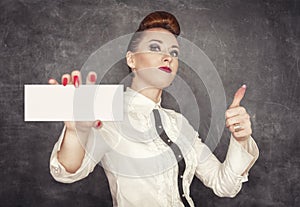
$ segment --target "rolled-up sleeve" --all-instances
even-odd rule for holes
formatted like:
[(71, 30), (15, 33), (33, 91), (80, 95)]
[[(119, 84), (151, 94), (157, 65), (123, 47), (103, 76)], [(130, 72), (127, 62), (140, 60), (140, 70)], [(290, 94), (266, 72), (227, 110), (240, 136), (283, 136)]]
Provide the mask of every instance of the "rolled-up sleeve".
[(71, 183), (77, 181), (86, 177), (89, 173), (93, 171), (94, 168), (99, 160), (95, 158), (94, 154), (95, 146), (95, 138), (93, 130), (92, 131), (89, 136), (88, 139), (86, 146), (86, 151), (81, 165), (79, 169), (74, 173), (69, 173), (59, 161), (58, 162), (57, 154), (60, 150), (62, 142), (63, 142), (64, 136), (66, 130), (65, 126), (61, 134), (52, 151), (50, 159), (50, 172), (54, 179), (57, 181), (65, 183)]
[(248, 181), (248, 172), (249, 170), (257, 159), (259, 154), (258, 148), (253, 138), (250, 136), (244, 148), (231, 134), (230, 142), (225, 161), (221, 163), (204, 143), (197, 137), (194, 147), (197, 153), (197, 160), (196, 177), (200, 179), (205, 185), (213, 190), (215, 194), (221, 197), (232, 197), (236, 196), (241, 189), (242, 183)]

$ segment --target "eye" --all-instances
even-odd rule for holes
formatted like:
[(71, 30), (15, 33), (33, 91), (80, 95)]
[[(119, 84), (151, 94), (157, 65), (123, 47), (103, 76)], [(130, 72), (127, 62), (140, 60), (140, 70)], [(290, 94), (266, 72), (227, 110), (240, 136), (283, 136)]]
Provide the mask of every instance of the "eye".
[(152, 44), (149, 46), (150, 50), (150, 51), (154, 51), (157, 52), (161, 51), (160, 46), (157, 44)]
[(171, 56), (174, 57), (178, 57), (179, 53), (177, 50), (172, 50), (170, 53)]

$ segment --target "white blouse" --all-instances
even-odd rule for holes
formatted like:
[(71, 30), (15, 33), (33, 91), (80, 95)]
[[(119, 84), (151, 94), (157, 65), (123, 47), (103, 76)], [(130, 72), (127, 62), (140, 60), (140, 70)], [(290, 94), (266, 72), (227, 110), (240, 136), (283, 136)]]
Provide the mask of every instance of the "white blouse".
[[(65, 127), (53, 149), (50, 160), (50, 171), (55, 180), (66, 183), (71, 183), (86, 177), (98, 163), (103, 166), (108, 179), (113, 200), (113, 206), (129, 207), (138, 206), (147, 206), (151, 207), (160, 206), (183, 207), (181, 196), (185, 197), (191, 206), (194, 206), (189, 188), (195, 174), (204, 184), (212, 189), (216, 195), (223, 197), (234, 197), (240, 190), (243, 182), (248, 181), (248, 170), (258, 158), (259, 152), (256, 144), (252, 136), (248, 141), (246, 148), (242, 147), (231, 134), (229, 147), (225, 161), (221, 163), (201, 140), (198, 134), (182, 115), (172, 110), (162, 108), (160, 103), (156, 103), (128, 87), (124, 95), (124, 122), (103, 122), (103, 126), (99, 129), (92, 129), (85, 147), (86, 151), (81, 167), (74, 173), (70, 173), (58, 162), (57, 155), (64, 137)], [(179, 146), (186, 164), (186, 168), (183, 175), (179, 175), (183, 186), (184, 195), (180, 195), (177, 182), (178, 172), (178, 166), (174, 154), (170, 148), (159, 136), (155, 128), (153, 109), (158, 109), (160, 113), (164, 130), (170, 139)]]

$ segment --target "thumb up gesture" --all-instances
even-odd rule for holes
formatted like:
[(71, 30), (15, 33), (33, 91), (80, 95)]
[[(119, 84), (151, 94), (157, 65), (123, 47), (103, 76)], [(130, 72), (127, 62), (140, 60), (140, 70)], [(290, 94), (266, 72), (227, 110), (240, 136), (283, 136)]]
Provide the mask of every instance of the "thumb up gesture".
[(233, 135), (236, 140), (239, 141), (244, 141), (248, 139), (252, 133), (250, 118), (249, 114), (247, 113), (245, 108), (239, 105), (244, 96), (246, 89), (246, 85), (242, 85), (236, 92), (233, 100), (232, 103), (226, 111), (225, 114), (226, 122), (226, 126)]

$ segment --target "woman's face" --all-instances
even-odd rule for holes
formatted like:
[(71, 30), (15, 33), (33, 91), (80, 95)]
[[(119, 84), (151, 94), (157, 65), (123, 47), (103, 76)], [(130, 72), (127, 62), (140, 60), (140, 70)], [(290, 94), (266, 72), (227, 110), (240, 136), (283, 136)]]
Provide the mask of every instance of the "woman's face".
[(178, 62), (179, 48), (178, 43), (176, 38), (173, 34), (166, 30), (162, 28), (153, 28), (147, 30), (143, 32), (142, 38), (138, 45), (136, 51), (132, 53), (130, 52), (126, 54), (130, 56), (130, 65), (128, 62), (128, 56), (127, 58), (127, 62), (129, 66), (135, 74), (135, 81), (139, 83), (143, 87), (154, 87), (162, 89), (170, 85), (174, 79), (176, 75), (178, 68)]

